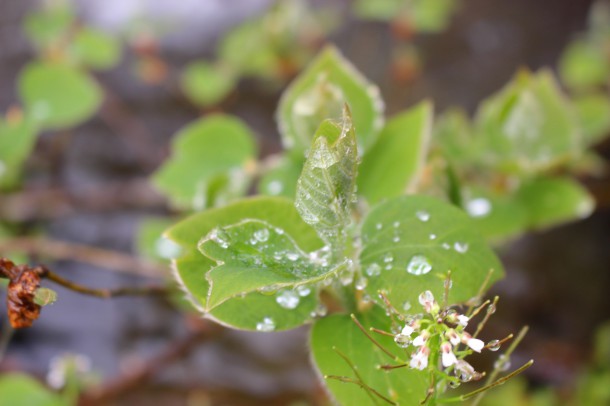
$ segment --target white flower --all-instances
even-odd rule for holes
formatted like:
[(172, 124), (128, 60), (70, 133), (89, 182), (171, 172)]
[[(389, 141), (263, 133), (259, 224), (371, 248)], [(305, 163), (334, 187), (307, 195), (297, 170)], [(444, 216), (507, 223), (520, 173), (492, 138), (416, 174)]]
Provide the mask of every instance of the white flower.
[(429, 349), (423, 345), (419, 350), (412, 355), (410, 363), (410, 367), (416, 369), (422, 370), (426, 368), (428, 364)]
[(427, 313), (431, 313), (435, 307), (439, 307), (438, 306), (431, 291), (427, 290), (419, 295), (419, 302), (424, 308)]
[(413, 326), (406, 324), (408, 325), (405, 325), (400, 334), (406, 336), (410, 336), (415, 330)]
[(430, 334), (427, 330), (424, 330), (422, 333), (413, 340), (413, 345), (417, 347), (423, 346), (429, 338)]
[(471, 381), (476, 374), (477, 374), (473, 367), (467, 362), (463, 360), (458, 360), (455, 365), (455, 373), (462, 382), (467, 382)]
[(454, 353), (453, 352), (453, 348), (450, 342), (443, 342), (441, 345), (442, 364), (444, 367), (448, 367), (454, 364), (458, 361)]
[(466, 327), (469, 321), (469, 317), (468, 317), (464, 315), (459, 315), (457, 316), (458, 324), (464, 327)]
[(471, 338), (466, 341), (466, 345), (470, 347), (473, 350), (479, 353), (480, 353), (482, 349), (485, 345), (483, 341), (475, 338)]
[(452, 345), (455, 346), (459, 344), (461, 340), (460, 341), (460, 337), (454, 329), (449, 329), (445, 334), (446, 336), (449, 340)]

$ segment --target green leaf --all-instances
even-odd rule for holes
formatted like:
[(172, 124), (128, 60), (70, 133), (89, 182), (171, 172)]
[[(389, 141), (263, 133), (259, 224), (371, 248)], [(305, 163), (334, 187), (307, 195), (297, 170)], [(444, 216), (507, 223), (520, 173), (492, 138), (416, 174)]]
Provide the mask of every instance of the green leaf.
[(404, 0), (378, 0), (373, 2), (369, 0), (356, 0), (353, 5), (352, 9), (356, 16), (362, 19), (368, 19), (385, 21), (394, 20), (404, 6)]
[(594, 208), (594, 200), (587, 191), (579, 184), (575, 181), (569, 178), (560, 178), (541, 177), (532, 180), (524, 184), (518, 191), (517, 198), (528, 210), (529, 222), (531, 228), (541, 228), (550, 226), (559, 223), (580, 218), (586, 218), (591, 214)]
[(443, 281), (450, 270), (453, 286), (449, 295), (449, 303), (462, 303), (476, 296), (491, 271), (490, 284), (504, 276), (501, 263), (482, 237), (476, 231), (476, 227), (464, 212), (446, 203), (427, 196), (405, 196), (391, 199), (374, 207), (366, 218), (362, 227), (363, 250), (360, 255), (361, 266), (365, 274), (370, 276), (366, 289), (372, 297), (376, 298), (378, 290), (385, 290), (392, 303), (398, 308), (402, 308), (406, 302), (417, 303), (418, 297), (424, 290), (431, 290), (436, 297), (442, 297), (444, 292)]
[(87, 27), (84, 27), (76, 33), (70, 49), (73, 57), (81, 64), (90, 68), (103, 70), (112, 68), (119, 62), (121, 55), (121, 44), (116, 38), (102, 31)]
[[(226, 200), (243, 195), (250, 180), (250, 170), (256, 156), (256, 148), (253, 134), (242, 121), (234, 117), (218, 114), (199, 119), (180, 130), (173, 141), (171, 158), (154, 174), (153, 181), (158, 188), (168, 195), (174, 204), (180, 207), (200, 209), (212, 206), (216, 203), (212, 197), (225, 193)], [(219, 181), (222, 190), (218, 191)]]
[(187, 65), (184, 70), (181, 77), (181, 86), (183, 91), (193, 102), (204, 107), (209, 107), (219, 104), (233, 90), (236, 85), (236, 78), (233, 72), (225, 66), (215, 65), (202, 61), (197, 61)]
[(57, 292), (48, 288), (40, 287), (35, 292), (34, 302), (41, 306), (46, 306), (52, 304), (57, 301)]
[(52, 6), (42, 10), (29, 13), (26, 17), (24, 23), (24, 30), (27, 36), (38, 48), (47, 49), (55, 46), (59, 46), (61, 42), (67, 34), (74, 21), (74, 17), (73, 10), (69, 7), (60, 5), (58, 6)]
[(581, 150), (581, 136), (576, 118), (573, 110), (560, 90), (551, 73), (547, 71), (542, 71), (534, 75), (524, 71), (500, 92), (481, 104), (476, 117), (476, 129), (478, 137), (482, 137), (486, 152), (482, 159), (489, 165), (501, 171), (520, 174), (547, 170), (580, 154)]
[(354, 129), (349, 111), (346, 107), (342, 124), (328, 120), (324, 121), (314, 136), (313, 145), (310, 151), (297, 185), (295, 205), (299, 213), (306, 223), (311, 224), (324, 241), (335, 249), (342, 249), (346, 236), (345, 229), (351, 221), (351, 208), (354, 196), (357, 171), (357, 147)]
[(359, 170), (358, 187), (359, 192), (366, 197), (371, 204), (379, 201), (384, 198), (400, 196), (415, 186), (425, 161), (431, 131), (433, 111), (431, 103), (423, 102), (411, 109), (391, 119), (383, 129), (376, 144), (364, 156)]
[[(204, 309), (210, 285), (205, 277), (206, 273), (216, 265), (214, 261), (201, 254), (196, 247), (201, 239), (216, 227), (228, 226), (248, 218), (259, 219), (284, 230), (291, 236), (302, 250), (310, 252), (320, 249), (322, 244), (314, 230), (301, 219), (295, 208), (292, 200), (279, 197), (256, 197), (238, 201), (221, 208), (207, 210), (189, 217), (169, 229), (164, 235), (181, 246), (182, 252), (181, 256), (173, 261), (177, 279), (197, 308)], [(294, 310), (288, 311), (278, 305), (274, 296), (266, 296), (259, 293), (251, 293), (242, 298), (229, 299), (207, 315), (221, 322), (238, 328), (254, 330), (261, 321), (263, 316), (273, 318), (277, 330), (293, 328), (309, 320), (313, 302), (317, 303), (317, 296), (313, 294), (302, 299), (302, 303)]]
[(218, 265), (209, 271), (206, 277), (211, 284), (205, 309), (212, 309), (228, 299), (258, 290), (275, 291), (281, 288), (295, 288), (302, 285), (318, 282), (331, 277), (345, 266), (334, 266), (314, 261), (309, 254), (301, 250), (292, 238), (282, 229), (260, 220), (245, 220), (234, 225), (215, 228), (199, 243), (199, 250), (207, 257), (214, 260)]
[(76, 69), (64, 65), (39, 62), (29, 63), (22, 71), (19, 80), (19, 93), (29, 115), (43, 127), (49, 129), (62, 129), (78, 125), (93, 116), (102, 102), (102, 93), (96, 82), (88, 75)]
[(583, 96), (575, 97), (573, 101), (583, 132), (584, 143), (588, 146), (596, 143), (607, 137), (610, 133), (610, 99), (607, 95), (601, 94), (588, 94)]
[(0, 119), (0, 189), (10, 188), (15, 186), (19, 180), (22, 166), (32, 151), (34, 147), (38, 133), (36, 127), (29, 118), (21, 118), (16, 121), (6, 120)]
[[(379, 365), (392, 364), (392, 360), (369, 340), (348, 315), (335, 314), (315, 321), (311, 333), (311, 348), (314, 362), (322, 376), (330, 375), (347, 377), (357, 379), (356, 375), (349, 366), (333, 348), (335, 348), (347, 357), (357, 369), (364, 383), (401, 406), (418, 405), (425, 398), (428, 385), (428, 375), (424, 372), (408, 368), (400, 368), (387, 372), (377, 369)], [(374, 402), (369, 393), (354, 384), (345, 383), (332, 379), (326, 379), (325, 382), (337, 404), (346, 405), (371, 406), (386, 405), (385, 401), (373, 395)], [(390, 332), (389, 319), (379, 307), (367, 313), (356, 316), (366, 329), (373, 327)], [(375, 339), (396, 356), (404, 358), (405, 352), (395, 344), (391, 337), (376, 335)]]
[(248, 21), (239, 25), (224, 36), (219, 46), (219, 59), (233, 70), (240, 73), (266, 77), (275, 76), (277, 67), (277, 58), (269, 41), (265, 31), (263, 20), (258, 20)]
[(432, 33), (441, 31), (446, 28), (449, 23), (451, 17), (458, 4), (455, 0), (414, 0), (407, 18), (417, 33)]
[(571, 43), (562, 56), (559, 65), (559, 69), (563, 82), (575, 90), (584, 90), (594, 88), (607, 82), (610, 71), (610, 62), (602, 50), (593, 44), (583, 40), (579, 40)]
[(328, 45), (316, 58), (293, 82), (282, 95), (277, 114), (277, 119), (285, 148), (305, 151), (310, 147), (313, 134), (324, 118), (337, 118), (345, 102), (349, 105), (353, 115), (354, 127), (358, 129), (357, 135), (359, 146), (365, 150), (373, 145), (383, 124), (383, 104), (377, 87), (369, 83), (340, 53), (336, 48)]
[(279, 159), (277, 163), (262, 177), (258, 186), (259, 193), (274, 196), (282, 196), (294, 198), (296, 194), (296, 185), (302, 171), (305, 159), (301, 156), (285, 155)]
[(2, 405), (19, 406), (67, 406), (67, 404), (62, 398), (45, 387), (38, 381), (24, 374), (14, 373), (0, 376), (0, 402)]

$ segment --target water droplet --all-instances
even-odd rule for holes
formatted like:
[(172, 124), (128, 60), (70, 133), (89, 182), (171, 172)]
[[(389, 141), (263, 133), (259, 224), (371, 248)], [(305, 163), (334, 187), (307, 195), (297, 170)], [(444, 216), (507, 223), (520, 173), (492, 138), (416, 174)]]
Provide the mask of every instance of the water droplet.
[(392, 240), (395, 244), (396, 243), (400, 242), (400, 237), (398, 236), (394, 236)]
[(368, 284), (368, 279), (364, 277), (360, 277), (356, 282), (355, 286), (356, 290), (360, 290), (361, 291), (365, 289)]
[(432, 265), (431, 265), (426, 257), (422, 255), (414, 255), (409, 262), (407, 266), (407, 272), (416, 275), (421, 275), (429, 273), (432, 269)]
[(278, 235), (282, 235), (286, 232), (283, 229), (279, 228), (275, 228), (275, 233), (277, 233)]
[(460, 242), (455, 242), (454, 244), (454, 248), (458, 253), (462, 253), (462, 254), (467, 252), (469, 248), (469, 244), (468, 243)]
[(228, 234), (223, 230), (216, 228), (210, 233), (209, 238), (216, 243), (222, 248), (226, 249), (230, 246), (229, 238)]
[(496, 369), (500, 371), (501, 372), (507, 371), (511, 366), (511, 362), (510, 357), (507, 357), (506, 354), (501, 354), (495, 362), (494, 365), (494, 369)]
[(420, 221), (425, 222), (429, 221), (430, 217), (430, 215), (428, 212), (424, 211), (418, 211), (417, 213), (416, 211), (416, 216)]
[(309, 286), (305, 285), (299, 285), (296, 289), (299, 296), (304, 297), (308, 296), (311, 292), (311, 288)]
[(451, 289), (453, 285), (453, 280), (449, 279), (445, 279), (444, 282), (444, 288), (447, 289)]
[(0, 177), (4, 176), (3, 175), (6, 171), (6, 164), (2, 161), (0, 161)]
[(254, 233), (254, 238), (259, 242), (265, 242), (269, 239), (270, 233), (268, 229), (264, 228), (262, 229), (256, 230)]
[(286, 258), (291, 261), (296, 261), (299, 257), (298, 253), (291, 252), (287, 252), (289, 253), (286, 253)]
[(353, 282), (354, 274), (352, 270), (350, 269), (346, 269), (342, 271), (341, 271), (339, 275), (339, 278), (340, 282), (343, 286), (347, 286)]
[(429, 237), (430, 240), (435, 240), (437, 238), (436, 234), (430, 234)]
[(372, 277), (375, 276), (379, 276), (381, 272), (381, 267), (380, 265), (376, 263), (373, 263), (367, 267), (365, 272), (366, 272), (367, 275)]
[(400, 223), (399, 221), (395, 221), (393, 224), (393, 227), (396, 228), (400, 227)]
[(322, 317), (326, 316), (328, 310), (324, 304), (319, 304), (310, 314), (311, 317)]
[(397, 334), (394, 338), (395, 343), (400, 347), (403, 348), (407, 348), (411, 343), (411, 339), (409, 336), (401, 334)]
[(496, 312), (496, 308), (495, 304), (491, 303), (487, 308), (487, 314), (491, 315), (495, 313)]
[(276, 285), (268, 285), (270, 286), (265, 286), (258, 289), (258, 292), (264, 295), (269, 296), (274, 295), (279, 289), (280, 288)]
[(383, 226), (381, 223), (377, 223), (375, 226), (375, 227), (377, 230), (381, 230)]
[(386, 263), (392, 263), (394, 259), (393, 254), (388, 252), (384, 255), (383, 260)]
[(283, 190), (283, 183), (277, 180), (275, 180), (270, 182), (267, 186), (267, 190), (270, 195), (280, 195)]
[(408, 311), (410, 310), (412, 306), (410, 302), (411, 301), (407, 301), (405, 302), (404, 302), (402, 307), (404, 311)]
[(256, 329), (257, 331), (266, 332), (270, 332), (275, 330), (275, 323), (272, 318), (268, 317), (264, 317), (263, 321), (258, 323), (257, 322)]
[(155, 243), (155, 247), (156, 251), (160, 257), (167, 259), (171, 259), (176, 258), (181, 255), (181, 246), (173, 241), (169, 239), (162, 236), (158, 239), (157, 239)]
[(490, 351), (494, 351), (494, 352), (499, 350), (501, 346), (500, 341), (496, 339), (493, 339), (495, 340), (491, 340), (487, 345), (487, 347)]
[(467, 202), (466, 206), (466, 210), (469, 215), (476, 218), (488, 216), (491, 211), (492, 207), (491, 203), (488, 199), (484, 198), (476, 198)]
[(290, 290), (284, 290), (278, 294), (276, 298), (276, 302), (282, 307), (286, 309), (295, 309), (298, 305), (300, 301), (299, 295), (297, 292)]
[(448, 250), (452, 247), (447, 243), (442, 243), (441, 245), (443, 249)]

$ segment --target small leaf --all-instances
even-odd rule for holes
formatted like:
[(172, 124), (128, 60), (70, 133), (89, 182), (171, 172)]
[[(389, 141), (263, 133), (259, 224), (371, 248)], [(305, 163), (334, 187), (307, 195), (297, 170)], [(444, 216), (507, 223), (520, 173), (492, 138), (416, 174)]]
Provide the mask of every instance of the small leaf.
[(217, 114), (200, 119), (180, 130), (173, 141), (171, 158), (154, 174), (153, 180), (156, 186), (168, 195), (174, 204), (180, 207), (200, 209), (213, 205), (214, 201), (210, 194), (218, 195), (219, 191), (215, 188), (222, 177), (225, 183), (221, 190), (228, 192), (230, 197), (237, 197), (244, 193), (250, 179), (249, 166), (253, 165), (256, 157), (256, 148), (253, 135), (246, 125), (238, 118)]
[(163, 233), (172, 223), (171, 219), (165, 218), (148, 218), (141, 222), (138, 228), (136, 239), (136, 245), (138, 253), (145, 258), (165, 262), (169, 259), (175, 258), (180, 256), (180, 246), (163, 236)]
[(341, 55), (337, 49), (329, 46), (322, 51), (317, 57), (295, 80), (282, 95), (277, 113), (277, 117), (283, 142), (286, 148), (304, 151), (310, 147), (313, 132), (325, 118), (337, 118), (344, 103), (348, 103), (353, 114), (354, 125), (358, 130), (357, 136), (359, 145), (365, 150), (373, 145), (383, 124), (383, 104), (377, 87), (371, 84), (345, 59)]
[(477, 136), (484, 138), (486, 154), (483, 158), (488, 165), (505, 172), (518, 174), (546, 170), (579, 155), (582, 148), (581, 136), (576, 118), (573, 110), (560, 90), (551, 73), (545, 70), (534, 75), (524, 71), (500, 92), (482, 103), (477, 113), (476, 122)]
[(573, 102), (576, 109), (583, 132), (583, 140), (586, 146), (597, 143), (610, 135), (610, 98), (602, 93), (597, 94), (589, 94), (573, 98)]
[[(238, 201), (218, 209), (212, 209), (190, 216), (168, 230), (165, 235), (182, 247), (181, 256), (173, 261), (176, 276), (179, 282), (197, 309), (204, 309), (210, 285), (204, 275), (217, 264), (197, 251), (197, 246), (201, 238), (217, 227), (227, 226), (238, 222), (246, 218), (257, 218), (286, 231), (304, 251), (311, 252), (321, 248), (322, 244), (314, 230), (301, 219), (295, 208), (292, 200), (279, 197), (256, 197)], [(264, 315), (270, 317), (275, 321), (276, 331), (293, 328), (310, 320), (312, 305), (310, 301), (317, 303), (317, 296), (313, 290), (310, 297), (302, 299), (302, 304), (289, 312), (277, 305), (275, 296), (265, 296), (257, 292), (246, 295), (243, 299), (238, 297), (225, 302), (210, 312), (208, 316), (226, 324), (240, 328), (254, 330)]]
[[(379, 369), (378, 365), (399, 364), (394, 362), (368, 339), (348, 315), (335, 314), (315, 321), (311, 333), (311, 350), (316, 367), (322, 375), (341, 376), (356, 379), (355, 373), (336, 351), (338, 350), (353, 363), (365, 384), (391, 400), (403, 406), (418, 405), (425, 398), (428, 385), (428, 373), (406, 367), (387, 372)], [(345, 383), (332, 379), (326, 379), (325, 382), (337, 404), (346, 405), (371, 406), (386, 405), (384, 401), (354, 384)], [(356, 316), (366, 329), (373, 327), (390, 332), (389, 319), (380, 308), (376, 307), (372, 311)], [(375, 339), (396, 356), (404, 358), (406, 353), (395, 344), (391, 337), (375, 335)]]
[(225, 63), (232, 69), (240, 73), (265, 77), (274, 77), (277, 73), (277, 58), (270, 43), (266, 34), (264, 25), (261, 20), (253, 20), (240, 24), (225, 35), (222, 40), (219, 46), (219, 59)]
[(408, 22), (412, 24), (415, 31), (419, 33), (432, 33), (441, 31), (446, 28), (449, 23), (450, 19), (458, 4), (455, 0), (415, 0), (408, 16)]
[(530, 227), (535, 228), (541, 228), (550, 226), (559, 223), (571, 220), (588, 217), (592, 212), (594, 208), (594, 200), (586, 190), (574, 180), (567, 178), (559, 178), (541, 177), (530, 181), (524, 184), (518, 191), (517, 198), (527, 209), (529, 218)]
[(36, 380), (26, 375), (18, 373), (13, 373), (0, 376), (0, 398), (3, 405), (18, 406), (67, 406), (67, 403), (57, 394), (51, 391)]
[(362, 227), (363, 250), (360, 255), (361, 267), (366, 274), (368, 268), (373, 267), (380, 270), (379, 275), (370, 277), (366, 288), (371, 296), (376, 298), (378, 290), (387, 290), (387, 295), (395, 306), (401, 308), (405, 302), (417, 303), (418, 297), (424, 290), (431, 290), (436, 297), (442, 297), (444, 290), (442, 281), (450, 270), (453, 286), (449, 295), (449, 303), (461, 303), (475, 297), (491, 271), (490, 284), (504, 276), (501, 263), (482, 237), (477, 234), (476, 227), (464, 212), (446, 203), (427, 196), (406, 196), (391, 199), (374, 207), (366, 218)]
[(57, 293), (51, 289), (40, 287), (35, 292), (34, 302), (38, 305), (43, 307), (52, 304), (57, 301)]
[(73, 58), (75, 58), (79, 64), (95, 69), (105, 70), (113, 67), (119, 62), (121, 55), (121, 44), (116, 38), (102, 31), (87, 27), (84, 27), (76, 33), (70, 50)]
[(19, 80), (19, 93), (29, 115), (43, 127), (49, 129), (63, 129), (77, 125), (85, 121), (95, 114), (102, 101), (102, 93), (96, 82), (88, 75), (76, 69), (64, 65), (38, 62), (29, 63), (22, 71)]
[(181, 87), (184, 92), (193, 102), (204, 107), (210, 107), (218, 104), (233, 90), (236, 85), (236, 79), (232, 70), (224, 66), (216, 66), (203, 61), (191, 62), (186, 66), (182, 74), (181, 81)]
[(27, 36), (37, 47), (45, 50), (59, 45), (66, 35), (74, 21), (74, 14), (72, 8), (62, 5), (50, 6), (45, 9), (28, 13), (25, 19), (24, 26), (24, 30)]
[(594, 45), (583, 40), (578, 40), (571, 43), (562, 55), (559, 66), (561, 77), (564, 83), (575, 90), (587, 90), (607, 83), (607, 79), (610, 74), (610, 63), (607, 57), (602, 50)]
[(338, 267), (318, 264), (312, 260), (308, 254), (300, 249), (292, 238), (282, 229), (260, 220), (245, 220), (234, 225), (213, 229), (199, 244), (199, 250), (209, 258), (214, 260), (219, 265), (209, 271), (206, 277), (210, 283), (210, 288), (206, 307), (208, 310), (233, 297), (265, 288), (275, 291), (281, 288), (294, 288), (301, 285), (310, 284), (331, 277), (345, 266)]
[(383, 129), (376, 144), (366, 153), (360, 166), (358, 182), (358, 192), (365, 196), (371, 204), (379, 201), (384, 198), (400, 196), (416, 184), (426, 157), (432, 124), (432, 105), (428, 102), (423, 102), (409, 110), (391, 119)]
[(15, 186), (18, 182), (21, 174), (21, 168), (28, 157), (33, 150), (38, 133), (36, 126), (29, 119), (20, 117), (16, 121), (8, 119), (4, 120), (0, 119), (0, 189), (10, 188)]
[(339, 124), (329, 120), (324, 121), (314, 136), (313, 145), (310, 151), (297, 185), (295, 205), (299, 213), (305, 222), (313, 226), (320, 236), (326, 243), (339, 249), (346, 237), (345, 229), (351, 221), (351, 207), (354, 195), (357, 170), (357, 148), (354, 129), (349, 111), (345, 110), (343, 122)]

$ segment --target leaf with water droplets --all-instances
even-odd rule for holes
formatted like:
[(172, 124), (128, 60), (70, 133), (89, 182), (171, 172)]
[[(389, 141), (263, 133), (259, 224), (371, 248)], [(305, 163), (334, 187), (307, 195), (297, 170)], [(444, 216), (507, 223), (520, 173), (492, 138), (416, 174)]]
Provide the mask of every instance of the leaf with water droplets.
[(358, 143), (364, 150), (374, 143), (383, 124), (383, 104), (377, 87), (369, 83), (340, 53), (335, 47), (327, 46), (304, 72), (303, 71), (287, 89), (282, 96), (278, 110), (277, 117), (283, 141), (286, 148), (304, 151), (310, 147), (313, 134), (323, 120), (330, 118), (339, 119), (344, 103), (349, 104), (354, 116), (354, 126), (358, 128)]
[(364, 156), (360, 168), (358, 182), (359, 193), (366, 197), (371, 204), (375, 203), (384, 198), (399, 196), (416, 186), (427, 152), (432, 125), (433, 110), (431, 102), (423, 102), (418, 105), (391, 119), (385, 126), (381, 132), (377, 142)]
[[(369, 340), (348, 315), (335, 314), (316, 321), (311, 331), (311, 349), (315, 365), (322, 375), (342, 376), (357, 379), (356, 375), (349, 366), (333, 348), (334, 347), (348, 358), (357, 369), (364, 383), (398, 404), (403, 405), (418, 405), (425, 398), (428, 385), (428, 373), (408, 368), (401, 368), (386, 372), (379, 369), (379, 365), (392, 364), (391, 359)], [(370, 396), (355, 384), (348, 384), (332, 379), (326, 379), (326, 384), (337, 404), (346, 405), (371, 406), (387, 404), (374, 395)], [(373, 327), (390, 332), (389, 319), (379, 306), (368, 312), (356, 316), (366, 329)], [(396, 356), (406, 360), (405, 351), (396, 345), (391, 337), (375, 335), (375, 339)]]
[(253, 134), (241, 120), (225, 115), (217, 114), (202, 118), (188, 125), (176, 134), (172, 147), (172, 155), (154, 175), (153, 180), (156, 186), (168, 195), (174, 204), (180, 207), (200, 210), (239, 196), (244, 195), (251, 175), (250, 171), (256, 157), (256, 148)]
[[(392, 303), (397, 307), (406, 302), (417, 303), (419, 294), (430, 289), (436, 297), (442, 298), (444, 290), (442, 281), (451, 269), (453, 284), (449, 297), (451, 303), (465, 302), (476, 295), (487, 277), (489, 271), (493, 270), (490, 280), (490, 284), (502, 277), (503, 271), (501, 263), (482, 237), (477, 234), (476, 227), (471, 220), (463, 211), (439, 200), (425, 196), (405, 196), (388, 200), (373, 208), (366, 218), (362, 227), (363, 249), (360, 255), (361, 264), (364, 270), (373, 264), (384, 265), (380, 275), (370, 279), (366, 289), (372, 297), (377, 297), (378, 290), (385, 290)], [(395, 236), (399, 236), (399, 242), (394, 242)], [(382, 224), (381, 230), (376, 224)]]
[(324, 121), (316, 133), (313, 143), (301, 175), (297, 183), (297, 187), (295, 205), (303, 220), (314, 228), (325, 242), (342, 250), (345, 239), (345, 228), (351, 221), (351, 207), (354, 194), (357, 170), (357, 148), (354, 129), (349, 111), (345, 109), (343, 121), (339, 123), (329, 120)]
[[(181, 247), (180, 256), (172, 261), (176, 278), (190, 300), (197, 309), (204, 311), (209, 288), (209, 284), (205, 276), (217, 263), (198, 252), (197, 245), (201, 238), (209, 233), (216, 227), (228, 226), (246, 218), (257, 218), (286, 231), (303, 250), (312, 252), (321, 248), (322, 244), (314, 230), (301, 219), (291, 200), (279, 197), (257, 197), (238, 201), (221, 208), (208, 210), (188, 217), (168, 230), (164, 235)], [(319, 303), (315, 289), (310, 289), (310, 293), (301, 297), (299, 305), (294, 309), (289, 311), (277, 304), (275, 294), (271, 295), (254, 292), (227, 300), (205, 315), (220, 322), (241, 329), (256, 330), (256, 325), (265, 317), (272, 317), (278, 331), (296, 327), (310, 320), (311, 314)]]
[(333, 276), (342, 269), (344, 265), (334, 266), (330, 265), (322, 266), (312, 261), (309, 254), (301, 250), (290, 236), (282, 229), (260, 220), (245, 220), (239, 223), (224, 227), (215, 228), (203, 238), (199, 244), (199, 250), (206, 256), (214, 260), (218, 264), (205, 275), (210, 284), (206, 308), (212, 309), (228, 299), (242, 294), (265, 289), (273, 291), (314, 283)]

